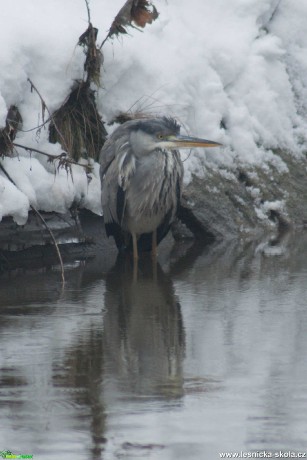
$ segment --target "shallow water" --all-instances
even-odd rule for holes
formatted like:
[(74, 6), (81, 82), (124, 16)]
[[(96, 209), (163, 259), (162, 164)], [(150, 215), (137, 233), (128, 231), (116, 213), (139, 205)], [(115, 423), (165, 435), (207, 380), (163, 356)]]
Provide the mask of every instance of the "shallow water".
[(66, 265), (66, 286), (62, 287), (58, 268), (14, 272), (0, 276), (0, 450), (9, 450), (16, 454), (33, 454), (35, 459), (162, 459), (216, 459), (223, 452), (307, 452), (307, 234), (299, 234), (266, 243), (216, 245), (202, 249), (196, 246), (180, 245), (170, 250), (161, 248), (158, 266), (154, 268), (150, 259), (141, 260), (136, 280), (129, 261), (116, 261), (115, 253), (98, 250), (95, 259)]

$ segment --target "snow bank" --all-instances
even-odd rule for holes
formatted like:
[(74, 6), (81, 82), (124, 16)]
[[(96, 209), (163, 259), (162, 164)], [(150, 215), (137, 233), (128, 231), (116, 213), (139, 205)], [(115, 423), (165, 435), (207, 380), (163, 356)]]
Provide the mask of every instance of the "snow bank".
[[(194, 152), (189, 156), (183, 154), (187, 183), (193, 173), (204, 176), (207, 164), (233, 169), (237, 164), (262, 164), (268, 161), (273, 162), (282, 170), (285, 166), (272, 149), (281, 148), (300, 155), (306, 143), (307, 135), (306, 119), (307, 103), (307, 31), (305, 24), (307, 5), (306, 0), (217, 0), (213, 3), (209, 0), (154, 0), (160, 17), (142, 33), (130, 28), (130, 35), (106, 43), (103, 49), (105, 58), (102, 75), (102, 87), (98, 92), (98, 107), (105, 120), (109, 121), (120, 110), (136, 109), (176, 116), (188, 132), (225, 143), (225, 149)], [(54, 0), (50, 2), (10, 0), (2, 5), (0, 89), (0, 126), (4, 125), (8, 107), (12, 104), (18, 105), (24, 121), (23, 132), (18, 134), (18, 142), (56, 154), (61, 152), (60, 146), (48, 144), (46, 131), (42, 130), (39, 137), (34, 129), (42, 121), (39, 97), (30, 91), (29, 78), (35, 83), (51, 111), (59, 107), (68, 94), (74, 79), (82, 78), (84, 57), (82, 51), (76, 44), (80, 35), (87, 27), (87, 14), (84, 0)], [(82, 167), (73, 167), (73, 179), (63, 170), (55, 173), (56, 168), (38, 155), (29, 158), (29, 154), (20, 150), (18, 158), (0, 160), (16, 183), (17, 188), (0, 172), (0, 217), (11, 214), (18, 223), (25, 222), (30, 203), (42, 210), (66, 211), (75, 202), (100, 214), (100, 190), (98, 166), (94, 164), (94, 170), (89, 183)], [(102, 41), (115, 15), (123, 4), (124, 0), (90, 0), (92, 23), (99, 29), (98, 43)]]

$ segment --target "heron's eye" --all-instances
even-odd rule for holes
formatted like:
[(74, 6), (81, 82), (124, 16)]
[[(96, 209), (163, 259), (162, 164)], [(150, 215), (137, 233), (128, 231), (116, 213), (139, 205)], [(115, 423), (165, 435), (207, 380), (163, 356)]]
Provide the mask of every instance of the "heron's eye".
[(160, 140), (164, 139), (164, 138), (163, 134), (158, 134), (157, 138), (158, 136), (158, 140), (159, 138)]

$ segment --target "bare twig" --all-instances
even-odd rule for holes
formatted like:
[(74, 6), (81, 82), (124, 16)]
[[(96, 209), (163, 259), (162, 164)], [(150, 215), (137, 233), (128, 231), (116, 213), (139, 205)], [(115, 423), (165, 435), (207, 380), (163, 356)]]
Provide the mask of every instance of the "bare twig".
[(87, 0), (85, 0), (85, 2), (87, 10), (88, 17), (88, 21), (89, 25), (91, 23), (90, 10), (89, 5), (89, 1)]
[(42, 123), (32, 128), (25, 130), (24, 129), (20, 129), (19, 131), (25, 133), (34, 131), (38, 131), (42, 129), (47, 123), (51, 121), (51, 119), (49, 118)]
[[(56, 240), (52, 231), (41, 214), (34, 206), (30, 204), (30, 207), (33, 212), (37, 215), (47, 230), (50, 235), (56, 249), (61, 268), (62, 285), (64, 286), (65, 282), (65, 277), (63, 261), (58, 244), (57, 244)], [(0, 162), (0, 168), (5, 175), (12, 184), (17, 188), (18, 188), (16, 183), (15, 182)]]
[(268, 24), (272, 22), (278, 10), (281, 3), (281, 0), (279, 0), (275, 8), (272, 13), (270, 18), (269, 19), (267, 23)]
[(33, 205), (30, 205), (31, 210), (34, 211), (41, 221), (44, 226), (47, 230), (50, 235), (56, 249), (57, 255), (60, 263), (61, 269), (61, 273), (62, 283), (63, 287), (65, 283), (65, 274), (63, 262), (60, 250), (53, 233), (51, 229), (49, 227), (42, 215)]
[(43, 123), (44, 121), (44, 115), (45, 109), (48, 113), (49, 117), (53, 122), (55, 129), (57, 132), (63, 143), (64, 148), (69, 152), (69, 149), (68, 149), (64, 138), (61, 132), (58, 128), (54, 120), (54, 118), (49, 109), (45, 101), (39, 91), (30, 78), (28, 78), (28, 80), (31, 86), (31, 91), (34, 90), (35, 90), (41, 101), (42, 105), (42, 111)]
[[(66, 153), (64, 152), (58, 156), (54, 156), (43, 151), (36, 149), (32, 147), (25, 146), (21, 144), (16, 143), (12, 143), (13, 146), (21, 148), (27, 151), (38, 153), (40, 154), (48, 157), (50, 161), (58, 160), (63, 162), (64, 156), (65, 155), (66, 157)], [(91, 168), (90, 165), (84, 165), (74, 161), (69, 158), (65, 158), (65, 162), (70, 165), (74, 165), (82, 167), (87, 171), (88, 173)]]

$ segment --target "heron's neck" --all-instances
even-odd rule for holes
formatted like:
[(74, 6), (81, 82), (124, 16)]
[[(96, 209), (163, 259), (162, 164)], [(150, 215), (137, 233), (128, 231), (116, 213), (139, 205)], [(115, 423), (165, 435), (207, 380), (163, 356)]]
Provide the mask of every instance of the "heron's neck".
[(139, 158), (144, 156), (155, 150), (156, 146), (156, 145), (153, 141), (151, 136), (145, 133), (141, 133), (138, 131), (134, 131), (136, 132), (131, 133), (130, 140), (132, 150), (135, 156)]

